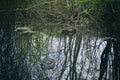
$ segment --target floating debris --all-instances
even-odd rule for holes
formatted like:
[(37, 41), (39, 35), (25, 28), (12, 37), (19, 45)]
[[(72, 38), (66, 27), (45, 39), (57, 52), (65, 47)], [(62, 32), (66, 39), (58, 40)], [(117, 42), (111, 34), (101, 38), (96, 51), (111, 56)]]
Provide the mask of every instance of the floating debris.
[(36, 32), (34, 31), (24, 31), (23, 34), (34, 34)]
[(27, 31), (31, 31), (31, 28), (25, 27), (19, 27), (15, 29), (16, 32), (20, 32)]
[(106, 37), (102, 39), (104, 40), (102, 41), (112, 40), (117, 41), (117, 39), (113, 37)]
[(33, 29), (26, 27), (19, 27), (14, 30), (17, 32), (17, 33), (26, 35), (35, 33), (36, 32), (31, 30)]
[(55, 65), (55, 63), (54, 59), (53, 59), (49, 57), (45, 57), (41, 62), (41, 68), (44, 69), (53, 69)]
[(61, 30), (63, 31), (61, 33), (65, 35), (72, 36), (76, 33), (76, 29), (72, 28), (68, 28), (68, 29)]

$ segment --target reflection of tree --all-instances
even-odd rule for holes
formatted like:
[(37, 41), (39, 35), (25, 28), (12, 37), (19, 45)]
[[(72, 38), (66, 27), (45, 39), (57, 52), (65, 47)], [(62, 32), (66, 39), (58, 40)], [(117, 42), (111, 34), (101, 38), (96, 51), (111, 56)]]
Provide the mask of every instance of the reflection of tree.
[[(24, 72), (29, 72), (28, 75), (26, 75), (27, 73), (23, 74), (25, 75), (30, 77), (29, 74), (31, 74), (31, 78), (34, 79), (42, 80), (47, 79), (51, 79), (55, 77), (58, 80), (67, 79), (65, 80), (71, 79), (69, 80), (74, 80), (82, 78), (90, 79), (89, 78), (88, 76), (94, 77), (94, 74), (99, 71), (95, 71), (100, 68), (97, 66), (99, 63), (96, 59), (100, 57), (96, 54), (97, 52), (97, 50), (96, 50), (100, 45), (97, 43), (98, 39), (99, 38), (95, 38), (95, 40), (93, 41), (94, 38), (82, 36), (80, 32), (79, 34), (78, 32), (72, 36), (70, 36), (64, 35), (59, 38), (57, 36), (57, 38), (52, 35), (52, 28), (51, 31), (47, 34), (42, 33), (41, 31), (37, 31), (34, 35), (27, 35), (19, 36), (19, 38), (15, 39), (14, 46), (14, 55), (15, 59), (17, 55), (16, 63), (20, 63), (18, 68)], [(55, 60), (55, 67), (50, 69), (42, 69), (40, 63), (41, 65), (42, 60), (48, 60), (44, 58), (48, 58), (46, 56), (50, 57), (50, 58)], [(84, 73), (86, 74), (88, 75), (84, 75)], [(96, 43), (93, 43), (94, 41)], [(23, 67), (22, 68), (22, 69), (19, 68)], [(95, 79), (97, 77), (96, 75)], [(98, 64), (96, 63), (98, 62)], [(60, 49), (57, 49), (58, 48)], [(87, 64), (88, 63), (90, 64)]]
[[(66, 74), (66, 80), (68, 79), (75, 80), (79, 78), (82, 78), (84, 74), (85, 77), (84, 71), (85, 72), (87, 73), (86, 78), (86, 79), (90, 77), (87, 76), (90, 76), (91, 73), (91, 78), (92, 76), (94, 80), (94, 78), (98, 77), (98, 75), (95, 77), (95, 75), (93, 75), (97, 72), (98, 73), (98, 67), (99, 61), (98, 63), (98, 58), (100, 58), (100, 51), (99, 53), (97, 49), (102, 45), (98, 44), (98, 42), (99, 42), (97, 38), (96, 37), (94, 45), (93, 43), (94, 42), (91, 37), (91, 41), (89, 36), (87, 41), (86, 39), (87, 39), (86, 37), (85, 39), (83, 42), (80, 40), (82, 40), (81, 35), (77, 34), (77, 36), (71, 37), (66, 38), (65, 36), (64, 41), (64, 51), (65, 59), (63, 64), (61, 73), (59, 77), (59, 80), (62, 79), (62, 76), (65, 77), (65, 75)], [(78, 65), (79, 67), (81, 66), (80, 72), (79, 73), (78, 71)], [(76, 61), (80, 61), (81, 64), (77, 64), (79, 63)], [(86, 47), (86, 53), (85, 51), (81, 52), (83, 51), (81, 50), (85, 50)], [(81, 54), (81, 60), (79, 60), (80, 56)], [(87, 66), (88, 66), (88, 68), (84, 68)], [(66, 70), (68, 71), (67, 74), (66, 73)], [(87, 71), (84, 70), (88, 69), (87, 70)], [(82, 73), (83, 75), (80, 74)], [(80, 43), (82, 42), (82, 44)], [(84, 42), (84, 46), (83, 44)], [(91, 44), (92, 42), (92, 46)], [(78, 76), (78, 72), (79, 74)], [(86, 40), (86, 43), (85, 41)]]

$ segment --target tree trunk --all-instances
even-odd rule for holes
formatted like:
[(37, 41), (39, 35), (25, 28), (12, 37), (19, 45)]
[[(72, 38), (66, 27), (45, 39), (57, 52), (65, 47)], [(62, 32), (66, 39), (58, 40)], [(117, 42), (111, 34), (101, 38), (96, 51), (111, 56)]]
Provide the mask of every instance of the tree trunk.
[(11, 41), (12, 31), (14, 27), (15, 23), (15, 11), (13, 10), (15, 7), (15, 2), (12, 0), (4, 1), (6, 0), (1, 0), (0, 3), (0, 80), (15, 80), (14, 73), (15, 70), (13, 70), (14, 68), (12, 54), (12, 46), (11, 42), (12, 43)]

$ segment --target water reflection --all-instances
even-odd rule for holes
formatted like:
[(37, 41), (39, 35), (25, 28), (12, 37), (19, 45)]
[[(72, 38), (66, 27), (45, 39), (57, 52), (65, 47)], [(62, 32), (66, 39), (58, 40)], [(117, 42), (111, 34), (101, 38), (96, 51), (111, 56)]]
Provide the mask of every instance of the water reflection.
[[(97, 80), (99, 75), (99, 68), (100, 60), (100, 56), (106, 44), (106, 42), (103, 42), (103, 40), (99, 38), (94, 36), (94, 37), (88, 35), (84, 35), (80, 32), (79, 32), (75, 29), (71, 29), (66, 32), (65, 32), (67, 29), (61, 32), (58, 37), (56, 37), (53, 35), (51, 35), (52, 31), (45, 33), (41, 31), (36, 31), (35, 34), (27, 36), (28, 35), (20, 36), (15, 40), (14, 47), (14, 54), (16, 54), (20, 60), (21, 64), (22, 63), (24, 64), (20, 66), (26, 66), (25, 69), (26, 69), (30, 72), (32, 80), (82, 80), (95, 80), (93, 79)], [(68, 34), (68, 35), (65, 34), (69, 33)]]
[[(71, 36), (64, 36), (57, 38), (53, 36), (47, 35), (49, 34), (40, 33), (42, 37), (42, 38), (38, 40), (42, 40), (43, 38), (43, 42), (38, 44), (35, 39), (32, 40), (32, 44), (34, 44), (34, 48), (35, 48), (37, 52), (36, 53), (37, 55), (34, 55), (39, 59), (35, 62), (37, 63), (33, 66), (31, 67), (35, 68), (32, 70), (34, 73), (34, 74), (39, 72), (35, 69), (40, 69), (39, 70), (39, 71), (44, 72), (45, 75), (46, 73), (46, 76), (44, 76), (45, 79), (47, 78), (51, 80), (76, 80), (85, 79), (90, 80), (97, 79), (98, 77), (99, 72), (100, 56), (104, 48), (105, 44), (106, 43), (102, 43), (103, 40), (96, 37), (91, 37), (79, 34), (76, 34), (70, 37)], [(40, 78), (40, 74), (38, 74), (33, 76), (37, 80), (41, 79)], [(40, 65), (41, 63), (47, 66), (52, 68), (46, 68), (44, 65), (44, 69), (43, 71), (43, 66)], [(51, 66), (47, 65), (47, 61), (51, 63), (51, 65)], [(37, 45), (42, 45), (38, 47), (40, 48), (38, 49), (37, 50)], [(54, 60), (53, 62), (55, 61), (55, 63), (56, 64), (52, 63), (52, 60)], [(38, 38), (35, 34), (34, 37)], [(45, 57), (48, 56), (49, 58)], [(40, 56), (37, 56), (38, 54)], [(52, 67), (54, 66), (54, 68)], [(40, 73), (42, 74), (44, 73)], [(101, 43), (103, 44), (100, 44)], [(37, 68), (36, 67), (37, 65)], [(44, 80), (43, 78), (42, 79)]]

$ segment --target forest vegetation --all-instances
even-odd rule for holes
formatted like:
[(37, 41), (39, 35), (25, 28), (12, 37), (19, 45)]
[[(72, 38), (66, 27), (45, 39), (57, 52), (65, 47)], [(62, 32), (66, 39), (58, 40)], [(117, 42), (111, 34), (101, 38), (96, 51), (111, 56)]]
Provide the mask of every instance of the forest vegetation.
[[(62, 49), (66, 60), (63, 61), (63, 65), (58, 77), (54, 80), (63, 80), (63, 75), (66, 75), (65, 80), (116, 80), (120, 80), (120, 24), (120, 0), (0, 0), (0, 80), (34, 80), (32, 76), (32, 71), (34, 67), (37, 77), (35, 80), (52, 80), (51, 78), (45, 75), (45, 71), (40, 68), (40, 61), (51, 65), (45, 68), (52, 68), (56, 65), (53, 59), (48, 58), (47, 53), (51, 54), (50, 53), (48, 45), (49, 41), (51, 40), (59, 38), (59, 45), (63, 41), (65, 47)], [(78, 74), (76, 65), (79, 58), (78, 55), (81, 50), (82, 41), (86, 41), (85, 48), (92, 52), (91, 50), (93, 49), (97, 50), (98, 48), (96, 44), (98, 39), (102, 41), (98, 46), (105, 42), (105, 46), (102, 51), (100, 56), (99, 72), (99, 76), (94, 78), (94, 76), (90, 79), (86, 76), (87, 77), (82, 77)], [(89, 47), (91, 39), (95, 38), (94, 45), (94, 48)], [(50, 60), (47, 62), (42, 61), (42, 55), (47, 55), (45, 56)], [(90, 57), (88, 53), (87, 56), (91, 59), (91, 66), (94, 63), (91, 58), (94, 58), (94, 53), (90, 55)], [(65, 74), (66, 69), (68, 65), (69, 64), (68, 74)], [(90, 73), (90, 66), (87, 72)], [(42, 64), (43, 68), (47, 65)], [(49, 64), (53, 62), (53, 65)], [(81, 71), (82, 69), (85, 67), (81, 67)], [(96, 68), (93, 72), (97, 70)], [(59, 53), (59, 49), (57, 52)], [(83, 63), (84, 65), (84, 60)]]

